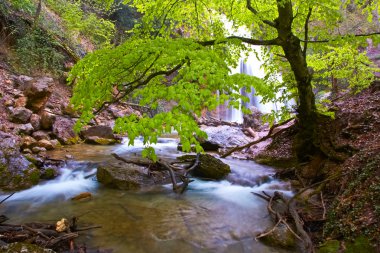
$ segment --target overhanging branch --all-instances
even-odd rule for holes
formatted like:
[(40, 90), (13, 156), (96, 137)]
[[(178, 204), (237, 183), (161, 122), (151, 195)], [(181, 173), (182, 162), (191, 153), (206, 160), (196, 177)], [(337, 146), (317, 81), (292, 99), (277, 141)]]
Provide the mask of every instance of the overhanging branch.
[(336, 41), (343, 38), (351, 36), (356, 37), (369, 37), (373, 36), (380, 35), (380, 32), (375, 32), (371, 33), (363, 34), (346, 35), (340, 36), (335, 38), (322, 40), (300, 40), (301, 42), (314, 43), (326, 43)]
[[(255, 15), (258, 15), (258, 11), (254, 8), (253, 7), (251, 3), (251, 0), (247, 0), (246, 2), (248, 3), (246, 5), (248, 9), (249, 10)], [(274, 28), (276, 28), (276, 24), (273, 22), (269, 20), (264, 20), (266, 19), (262, 20), (262, 22)]]
[(229, 36), (222, 40), (213, 40), (197, 42), (201, 45), (204, 46), (210, 46), (218, 44), (226, 43), (230, 40), (232, 40), (236, 39), (248, 44), (253, 45), (264, 45), (262, 46), (271, 45), (280, 45), (278, 38), (273, 39), (269, 40), (258, 40), (244, 37), (238, 36)]

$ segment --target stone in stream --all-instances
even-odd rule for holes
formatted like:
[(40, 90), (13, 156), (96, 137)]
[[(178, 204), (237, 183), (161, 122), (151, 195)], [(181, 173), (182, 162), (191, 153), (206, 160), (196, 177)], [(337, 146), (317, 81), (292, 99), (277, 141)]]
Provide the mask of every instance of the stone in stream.
[(96, 126), (92, 126), (85, 130), (81, 131), (81, 134), (86, 143), (90, 144), (105, 145), (109, 145), (114, 144), (120, 142), (120, 139), (116, 138), (116, 136), (114, 135), (111, 127), (102, 125), (98, 125)]
[(208, 137), (207, 140), (201, 140), (200, 142), (203, 148), (207, 151), (215, 151), (219, 148), (226, 147), (234, 147), (243, 145), (249, 143), (254, 139), (247, 137), (239, 127), (235, 127), (224, 125), (220, 126), (214, 127), (206, 126), (202, 126), (202, 130), (206, 133)]
[(107, 186), (124, 190), (139, 189), (139, 188), (148, 187), (156, 184), (157, 181), (160, 181), (160, 178), (157, 178), (157, 175), (150, 175), (148, 168), (131, 163), (126, 163), (119, 161), (112, 161), (105, 164), (99, 166), (97, 170), (97, 180), (101, 183)]
[[(194, 176), (199, 177), (206, 179), (219, 180), (224, 178), (231, 172), (230, 165), (226, 164), (220, 160), (209, 154), (201, 154), (199, 159), (199, 163), (197, 167), (194, 169), (193, 174)], [(180, 160), (186, 160), (190, 158), (191, 159), (195, 160), (196, 156), (194, 155), (187, 155), (177, 158)]]

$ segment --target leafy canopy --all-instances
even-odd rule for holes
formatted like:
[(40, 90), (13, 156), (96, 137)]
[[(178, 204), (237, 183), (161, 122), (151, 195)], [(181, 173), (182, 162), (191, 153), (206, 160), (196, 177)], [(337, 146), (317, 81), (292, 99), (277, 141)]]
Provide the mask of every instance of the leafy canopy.
[[(257, 93), (267, 100), (275, 99), (288, 100), (298, 96), (293, 73), (288, 62), (284, 57), (283, 47), (278, 38), (281, 32), (280, 9), (290, 5), (293, 10), (287, 10), (292, 16), (290, 31), (298, 38), (305, 52), (305, 57), (312, 55), (308, 63), (314, 67), (324, 82), (332, 71), (337, 78), (346, 78), (349, 72), (357, 74), (358, 78), (351, 84), (366, 87), (373, 77), (362, 73), (369, 70), (367, 61), (363, 55), (357, 53), (357, 47), (365, 42), (365, 37), (356, 36), (351, 31), (341, 34), (339, 28), (346, 18), (345, 10), (349, 4), (334, 0), (209, 0), (156, 0), (152, 1), (134, 0), (130, 4), (143, 14), (141, 21), (135, 25), (130, 39), (118, 47), (103, 49), (88, 55), (74, 67), (70, 74), (69, 81), (75, 82), (74, 94), (72, 102), (82, 113), (78, 126), (85, 124), (94, 116), (93, 108), (99, 110), (108, 102), (113, 102), (132, 97), (140, 98), (140, 104), (156, 108), (159, 102), (164, 100), (173, 102), (173, 109), (169, 112), (160, 113), (150, 118), (145, 114), (141, 119), (134, 115), (117, 119), (115, 131), (128, 133), (132, 144), (135, 137), (142, 135), (146, 144), (155, 143), (160, 135), (174, 130), (178, 131), (185, 151), (190, 151), (190, 144), (195, 144), (198, 151), (202, 150), (195, 137), (204, 137), (193, 117), (200, 116), (203, 109), (212, 110), (229, 99), (231, 106), (238, 107), (239, 99), (248, 100), (239, 94), (240, 87), (254, 87)], [(267, 74), (264, 80), (242, 74), (231, 75), (230, 68), (236, 66), (239, 56), (251, 49), (245, 44), (271, 46), (263, 49), (264, 67)], [(373, 10), (379, 11), (379, 7), (364, 1), (355, 1), (357, 8), (372, 18)], [(243, 36), (236, 36), (240, 27), (245, 27), (249, 32)], [(228, 29), (222, 20), (232, 21), (232, 29)], [(278, 99), (274, 94), (280, 90), (287, 91)], [(277, 77), (280, 72), (283, 76), (283, 82), (279, 81)], [(335, 58), (340, 60), (334, 61), (327, 60)], [(347, 58), (352, 59), (344, 64)], [(220, 96), (215, 95), (220, 90)], [(153, 152), (145, 151), (149, 155)], [(317, 40), (325, 43), (316, 43)]]

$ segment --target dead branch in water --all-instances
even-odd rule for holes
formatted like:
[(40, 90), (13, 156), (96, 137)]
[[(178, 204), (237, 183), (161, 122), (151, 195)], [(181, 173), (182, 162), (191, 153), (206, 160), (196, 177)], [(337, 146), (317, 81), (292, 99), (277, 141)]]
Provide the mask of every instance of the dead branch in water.
[(16, 193), (14, 192), (12, 193), (2, 200), (0, 201), (0, 205), (1, 204), (11, 197)]
[(251, 146), (261, 142), (279, 135), (281, 133), (288, 129), (286, 128), (280, 129), (280, 130), (274, 133), (273, 133), (276, 128), (278, 127), (286, 124), (293, 120), (294, 120), (294, 117), (283, 122), (278, 124), (274, 124), (270, 129), (267, 135), (259, 139), (248, 143), (244, 145), (235, 147), (231, 149), (224, 154), (219, 157), (224, 158), (232, 154), (233, 152), (240, 151)]

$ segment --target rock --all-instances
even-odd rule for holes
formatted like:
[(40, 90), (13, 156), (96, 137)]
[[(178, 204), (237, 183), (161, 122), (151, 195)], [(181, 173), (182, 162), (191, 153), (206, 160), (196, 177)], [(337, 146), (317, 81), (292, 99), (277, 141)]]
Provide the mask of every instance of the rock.
[(53, 131), (53, 133), (59, 141), (63, 144), (74, 144), (78, 142), (79, 140), (79, 136), (74, 132), (73, 127), (75, 123), (74, 120), (62, 117), (57, 117), (52, 127)]
[(47, 149), (45, 150), (50, 150), (54, 149), (54, 145), (48, 140), (42, 139), (43, 140), (39, 140), (37, 143), (38, 146)]
[(41, 126), (41, 118), (40, 116), (36, 114), (32, 114), (30, 118), (30, 122), (34, 129), (36, 131), (40, 130)]
[(34, 244), (31, 244), (23, 242), (15, 242), (13, 243), (7, 244), (0, 247), (0, 251), (6, 253), (54, 253), (54, 251), (50, 249), (46, 249), (38, 246)]
[(246, 128), (250, 127), (255, 130), (261, 130), (263, 127), (263, 123), (261, 119), (261, 118), (263, 115), (255, 106), (251, 106), (250, 108), (251, 114), (244, 114), (243, 117), (243, 127)]
[(22, 138), (21, 147), (22, 148), (32, 148), (37, 145), (37, 140), (30, 136), (25, 136)]
[(116, 162), (109, 162), (98, 167), (97, 174), (97, 180), (104, 185), (109, 187), (116, 188), (124, 190), (138, 189), (147, 186), (151, 186), (155, 184), (154, 176), (149, 176), (147, 168), (130, 163), (126, 163), (118, 161)]
[(89, 144), (102, 145), (110, 145), (118, 143), (119, 141), (115, 139), (108, 139), (95, 136), (88, 137), (90, 138), (85, 139), (85, 142)]
[(27, 97), (23, 96), (21, 96), (17, 98), (14, 102), (14, 106), (17, 107), (26, 107), (27, 103)]
[(50, 140), (50, 138), (48, 132), (40, 130), (41, 131), (37, 131), (32, 134), (33, 138), (35, 138), (37, 141), (42, 140)]
[(82, 136), (86, 143), (92, 144), (105, 145), (109, 145), (114, 144), (120, 141), (113, 133), (112, 128), (108, 126), (100, 125), (96, 125), (98, 126), (92, 126), (81, 132), (81, 136)]
[(42, 169), (41, 175), (40, 177), (41, 179), (50, 180), (56, 178), (58, 175), (58, 168), (49, 168), (51, 167)]
[(227, 176), (231, 171), (230, 166), (224, 163), (220, 160), (208, 154), (201, 154), (200, 157), (199, 165), (195, 168), (193, 174), (196, 176), (208, 179), (214, 179), (219, 180)]
[(22, 153), (27, 154), (32, 154), (32, 151), (28, 148), (25, 149), (24, 150), (23, 148)]
[(61, 146), (60, 142), (56, 139), (52, 139), (51, 141), (50, 139), (50, 143), (53, 145), (53, 149), (54, 149)]
[(37, 146), (32, 148), (32, 152), (36, 154), (43, 152), (46, 152), (46, 148), (42, 147), (39, 147)]
[(23, 124), (28, 123), (29, 120), (32, 114), (32, 111), (26, 108), (22, 107), (18, 107), (18, 108), (11, 109), (11, 121), (15, 123), (18, 123)]
[(55, 115), (46, 111), (43, 111), (41, 114), (41, 118), (40, 125), (41, 123), (41, 128), (47, 130), (51, 129), (56, 117)]
[(82, 135), (84, 139), (86, 139), (93, 136), (109, 139), (113, 139), (114, 137), (114, 135), (111, 127), (102, 125), (98, 125), (96, 126), (92, 126), (88, 128), (85, 130), (81, 131), (81, 135)]
[(295, 238), (291, 231), (283, 224), (280, 224), (275, 228), (273, 232), (264, 237), (260, 238), (260, 242), (261, 241), (270, 246), (273, 246), (283, 248), (295, 248), (296, 243), (295, 242)]
[(28, 124), (25, 124), (18, 126), (17, 130), (18, 134), (23, 134), (30, 135), (34, 130), (33, 125), (32, 127), (31, 123), (26, 123)]
[(20, 147), (21, 139), (17, 136), (0, 131), (0, 187), (5, 190), (9, 190), (22, 189), (27, 188), (37, 183), (39, 179), (39, 172), (32, 163), (27, 160), (20, 152)]
[(206, 132), (208, 136), (208, 139), (206, 140), (201, 141), (202, 148), (205, 145), (211, 145), (221, 147), (231, 147), (240, 146), (248, 143), (252, 141), (253, 139), (245, 135), (240, 128), (223, 125), (215, 127), (208, 127), (202, 126), (202, 130)]
[(27, 82), (26, 83), (24, 87), (24, 93), (27, 98), (28, 98), (26, 107), (30, 109), (35, 112), (37, 112), (41, 110), (44, 106), (49, 98), (51, 94), (50, 87), (53, 81), (53, 79), (48, 77), (43, 77), (36, 80), (31, 80)]

